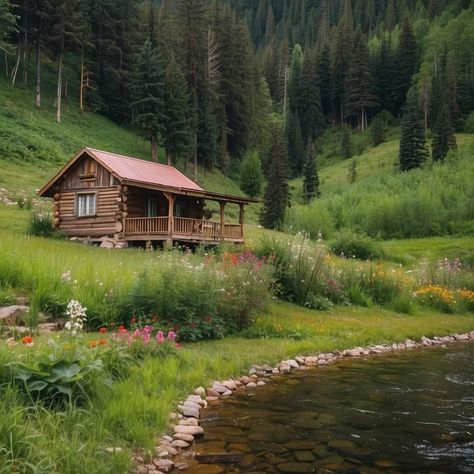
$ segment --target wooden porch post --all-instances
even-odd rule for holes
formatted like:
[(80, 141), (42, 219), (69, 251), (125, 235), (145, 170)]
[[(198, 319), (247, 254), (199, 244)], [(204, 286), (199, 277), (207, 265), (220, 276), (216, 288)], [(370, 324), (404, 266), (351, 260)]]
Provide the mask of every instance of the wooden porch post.
[(226, 202), (224, 201), (219, 201), (220, 207), (220, 238), (222, 242), (224, 239), (225, 219), (225, 208)]
[(172, 245), (173, 240), (174, 226), (174, 204), (176, 196), (171, 193), (163, 193), (167, 199), (168, 201), (168, 226), (169, 240)]
[(243, 203), (240, 203), (239, 206), (239, 223), (241, 226), (241, 236), (243, 239), (244, 235), (244, 222), (245, 208)]

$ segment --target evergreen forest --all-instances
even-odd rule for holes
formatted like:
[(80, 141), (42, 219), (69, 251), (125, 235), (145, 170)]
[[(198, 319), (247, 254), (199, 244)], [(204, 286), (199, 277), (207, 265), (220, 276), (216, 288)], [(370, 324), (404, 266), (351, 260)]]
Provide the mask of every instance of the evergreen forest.
[[(54, 78), (54, 120), (62, 122), (62, 104), (73, 96), (81, 113), (99, 113), (124, 127), (134, 128), (150, 145), (150, 159), (176, 165), (198, 179), (198, 169), (218, 169), (224, 176), (241, 174), (241, 188), (251, 195), (261, 195), (265, 202), (261, 222), (269, 228), (281, 227), (290, 201), (288, 179), (303, 177), (300, 193), (307, 204), (320, 196), (318, 170), (326, 135), (337, 129), (341, 160), (355, 156), (353, 135), (370, 129), (373, 146), (384, 142), (388, 128), (400, 126), (399, 170), (406, 171), (445, 159), (451, 149), (456, 149), (455, 132), (468, 131), (474, 121), (474, 6), (471, 0), (173, 0), (150, 1), (136, 0), (0, 0), (0, 64), (11, 88), (25, 88), (35, 92), (30, 108), (44, 108), (44, 71)], [(263, 186), (266, 179), (274, 190)]]

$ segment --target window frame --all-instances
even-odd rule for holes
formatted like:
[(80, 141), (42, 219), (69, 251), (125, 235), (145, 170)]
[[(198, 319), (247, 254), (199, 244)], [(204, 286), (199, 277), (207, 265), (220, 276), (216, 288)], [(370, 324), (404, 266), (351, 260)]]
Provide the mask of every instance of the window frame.
[[(83, 192), (76, 192), (75, 207), (75, 211), (76, 217), (80, 218), (95, 217), (97, 216), (97, 191), (85, 191)], [(80, 200), (85, 197), (86, 201), (85, 202), (85, 207), (86, 213), (81, 215), (80, 210)], [(93, 213), (88, 213), (89, 205), (88, 201), (87, 196), (93, 196)]]

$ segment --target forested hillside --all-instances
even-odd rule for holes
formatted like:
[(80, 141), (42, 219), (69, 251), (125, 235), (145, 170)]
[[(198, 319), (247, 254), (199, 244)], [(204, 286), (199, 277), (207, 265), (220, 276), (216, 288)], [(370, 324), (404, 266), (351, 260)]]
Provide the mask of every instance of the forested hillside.
[[(65, 104), (82, 115), (102, 114), (123, 127), (132, 127), (151, 144), (150, 159), (162, 158), (197, 177), (199, 166), (235, 176), (242, 167), (242, 188), (251, 195), (260, 195), (263, 180), (272, 184), (265, 189), (262, 223), (269, 227), (281, 227), (290, 201), (287, 183), (291, 177), (302, 177), (302, 194), (306, 203), (321, 196), (318, 173), (321, 166), (360, 153), (358, 134), (368, 129), (372, 146), (380, 145), (397, 125), (401, 125), (400, 150), (397, 163), (400, 170), (408, 171), (434, 161), (442, 161), (457, 144), (454, 132), (474, 132), (474, 3), (470, 0), (233, 0), (91, 1), (69, 0), (0, 0), (0, 64), (6, 87), (24, 90), (25, 94), (4, 94), (2, 106), (21, 96), (24, 111), (47, 110), (52, 120), (62, 124), (70, 118), (63, 113)], [(14, 152), (27, 160), (32, 150)], [(327, 137), (337, 137), (339, 143), (328, 146)], [(9, 149), (2, 142), (0, 149), (4, 155)]]

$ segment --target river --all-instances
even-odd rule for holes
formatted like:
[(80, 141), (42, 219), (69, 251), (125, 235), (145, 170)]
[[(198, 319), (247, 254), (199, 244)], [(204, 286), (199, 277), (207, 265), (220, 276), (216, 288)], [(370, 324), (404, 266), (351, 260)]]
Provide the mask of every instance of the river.
[(465, 343), (449, 346), (345, 360), (327, 367), (294, 372), (290, 375), (275, 377), (263, 387), (238, 391), (230, 398), (205, 411), (201, 423), (206, 435), (195, 443), (194, 452), (205, 454), (233, 453), (236, 457), (227, 458), (224, 463), (202, 464), (191, 462), (189, 472), (210, 473), (264, 472), (269, 473), (391, 473), (474, 473), (474, 344)]

